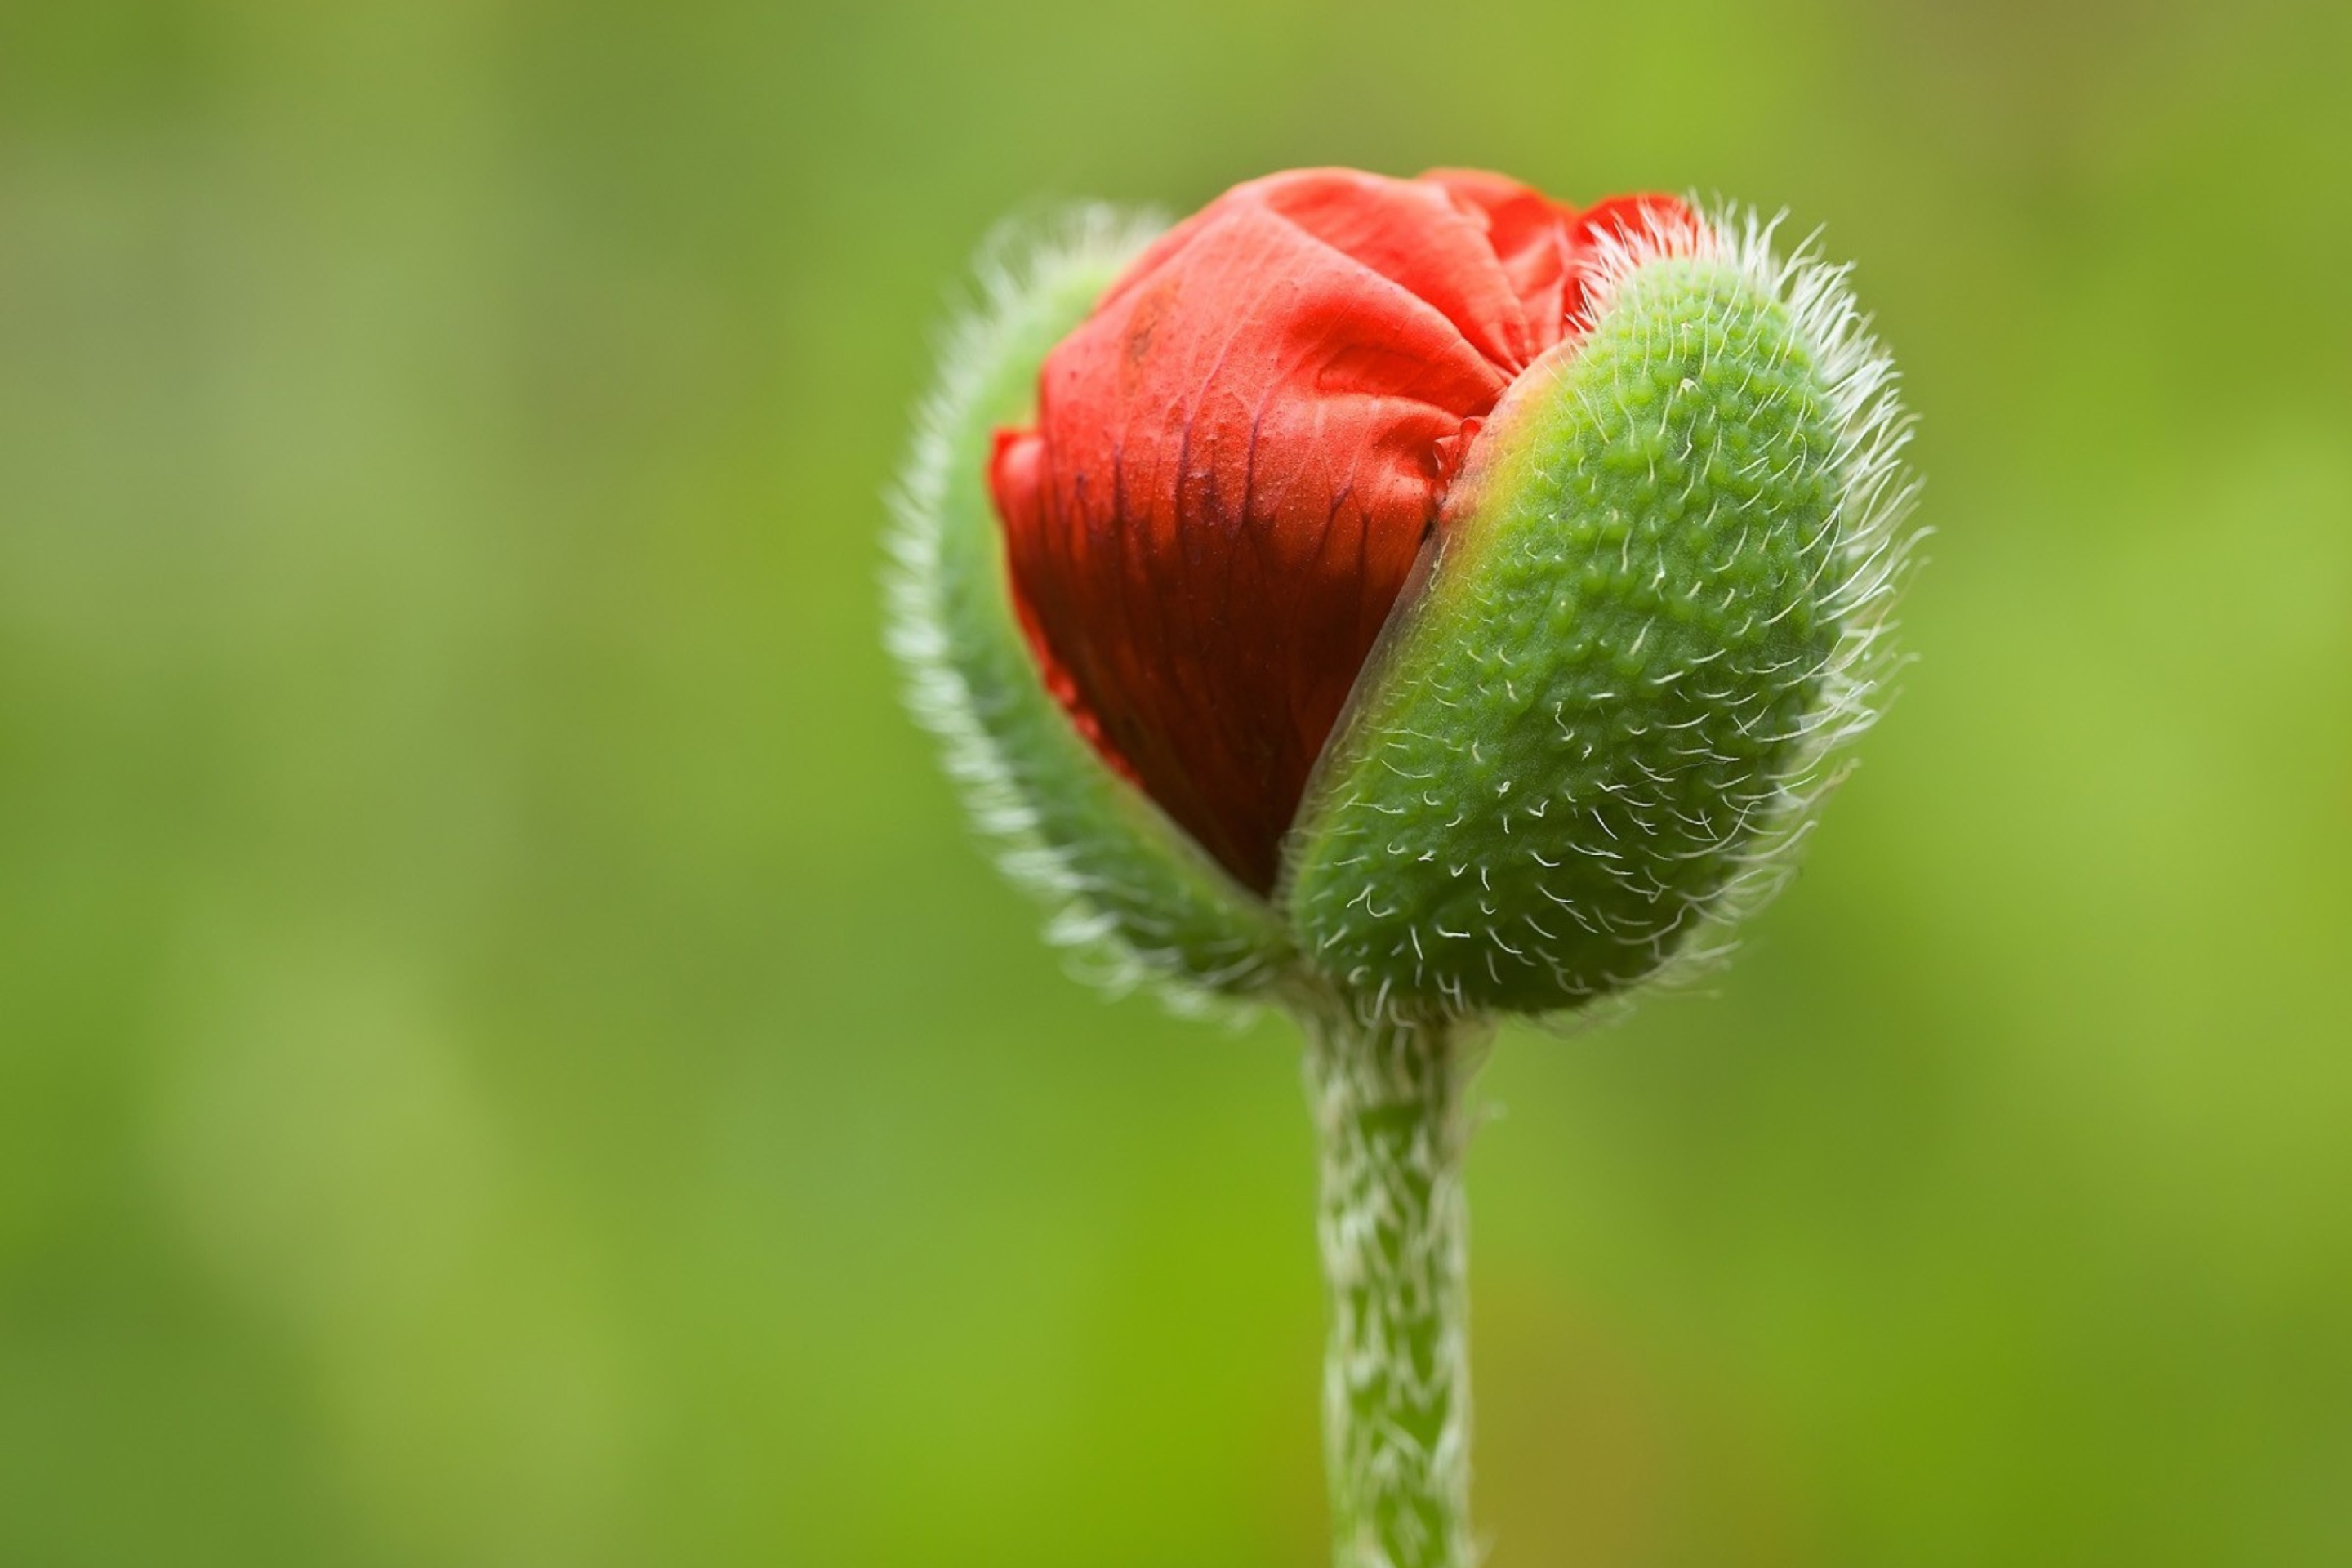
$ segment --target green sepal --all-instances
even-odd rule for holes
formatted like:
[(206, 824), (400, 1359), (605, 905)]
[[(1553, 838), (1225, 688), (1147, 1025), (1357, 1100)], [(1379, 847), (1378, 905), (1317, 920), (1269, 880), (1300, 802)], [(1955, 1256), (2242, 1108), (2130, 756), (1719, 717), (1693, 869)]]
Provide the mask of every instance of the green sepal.
[(1006, 870), (1057, 907), (1050, 935), (1087, 952), (1108, 984), (1154, 980), (1176, 1001), (1254, 994), (1289, 969), (1293, 951), (1266, 902), (1237, 883), (1130, 783), (1106, 766), (1045, 688), (1010, 601), (1002, 534), (984, 482), (994, 430), (1031, 421), (1040, 365), (1050, 348), (1081, 321), (1123, 266), (1154, 234), (1157, 225), (1088, 208), (1041, 240), (995, 244), (979, 265), (982, 304), (944, 345), (940, 380), (925, 402), (899, 494), (892, 644), (911, 674), (911, 698), (919, 716), (940, 736), (980, 827), (1002, 845)]
[(1752, 233), (1750, 245), (1629, 263), (1584, 340), (1525, 376), (1484, 431), (1418, 595), (1404, 603), (1364, 673), (1302, 809), (1281, 899), (1302, 951), (1343, 988), (1375, 1005), (1538, 1013), (1575, 1007), (1654, 973), (1754, 879), (1796, 816), (1822, 745), (1864, 717), (1852, 658), (1867, 647), (1888, 574), (1876, 568), (1901, 500), (1885, 483), (1901, 436), (1884, 372), (1832, 274), (1791, 281)]

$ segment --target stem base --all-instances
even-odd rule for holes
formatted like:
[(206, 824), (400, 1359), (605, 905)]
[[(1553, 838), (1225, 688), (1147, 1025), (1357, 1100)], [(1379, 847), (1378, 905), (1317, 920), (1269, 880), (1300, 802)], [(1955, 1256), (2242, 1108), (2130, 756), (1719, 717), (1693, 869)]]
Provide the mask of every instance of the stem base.
[(1370, 1025), (1340, 1014), (1309, 1019), (1307, 1071), (1322, 1158), (1318, 1236), (1332, 1310), (1324, 1380), (1326, 1440), (1338, 1568), (1466, 1568), (1475, 1559), (1467, 1520), (1470, 1402), (1465, 1292), (1466, 1217), (1461, 1171), (1467, 1132), (1463, 1093), (1482, 1042), (1458, 1022), (1389, 1020)]

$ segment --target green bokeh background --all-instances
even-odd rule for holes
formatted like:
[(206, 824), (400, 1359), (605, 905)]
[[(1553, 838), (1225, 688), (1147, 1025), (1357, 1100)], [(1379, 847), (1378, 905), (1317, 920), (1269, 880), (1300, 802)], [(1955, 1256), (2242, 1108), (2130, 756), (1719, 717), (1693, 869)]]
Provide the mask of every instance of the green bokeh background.
[(999, 215), (1080, 193), (1190, 207), (1238, 178), (1299, 163), (1494, 165), (1573, 198), (1642, 185), (1727, 192), (1827, 226), (1907, 371), (1937, 541), (1907, 608), (1916, 666), (1791, 889), (1717, 985), (1573, 1039), (1506, 1035), (1472, 1166), (1480, 1510), (1498, 1565), (2340, 1565), (2352, 1552), (2352, 20), (2328, 4), (1667, 5), (662, 5), (15, 2), (0, 9), (0, 1563), (1297, 1566), (1322, 1558), (1310, 1147), (1290, 1035), (1196, 1027), (1071, 985), (967, 837), (877, 647), (878, 503), (950, 279)]

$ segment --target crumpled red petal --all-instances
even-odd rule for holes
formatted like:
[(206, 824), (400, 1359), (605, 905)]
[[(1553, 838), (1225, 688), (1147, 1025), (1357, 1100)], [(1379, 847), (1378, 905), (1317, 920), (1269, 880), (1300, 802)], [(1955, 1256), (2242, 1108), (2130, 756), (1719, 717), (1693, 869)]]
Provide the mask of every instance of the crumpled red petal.
[(1517, 375), (1572, 328), (1594, 231), (1687, 212), (1668, 197), (1625, 198), (1583, 216), (1497, 175), (1447, 170), (1406, 182), (1341, 169), (1282, 174), (1236, 187), (1150, 246), (1042, 367), (1035, 427), (999, 433), (990, 469), (1017, 610), (1047, 684), (1091, 743), (1250, 889), (1272, 889), (1281, 845), (1312, 767), (1484, 417)]

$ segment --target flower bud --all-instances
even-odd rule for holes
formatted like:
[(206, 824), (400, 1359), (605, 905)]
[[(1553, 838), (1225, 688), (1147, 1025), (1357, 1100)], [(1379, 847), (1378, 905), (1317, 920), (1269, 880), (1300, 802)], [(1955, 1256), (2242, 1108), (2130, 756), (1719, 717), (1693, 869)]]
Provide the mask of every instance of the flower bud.
[(1654, 975), (1755, 899), (1798, 835), (1828, 750), (1869, 721), (1909, 496), (1891, 374), (1833, 268), (1774, 260), (1767, 227), (1699, 216), (1671, 197), (1619, 198), (1580, 214), (1496, 176), (1447, 172), (1403, 182), (1346, 171), (1304, 171), (1245, 184), (1155, 240), (1100, 215), (989, 281), (988, 306), (953, 343), (903, 491), (897, 643), (986, 826), (1013, 842), (1013, 868), (1065, 903), (1061, 928), (1188, 992), (1336, 994), (1368, 1012), (1542, 1013), (1574, 1007)]

